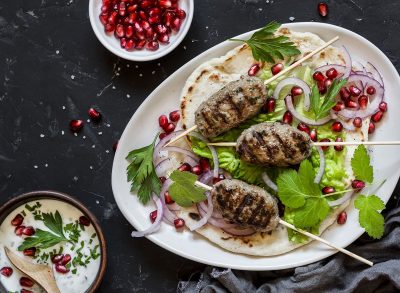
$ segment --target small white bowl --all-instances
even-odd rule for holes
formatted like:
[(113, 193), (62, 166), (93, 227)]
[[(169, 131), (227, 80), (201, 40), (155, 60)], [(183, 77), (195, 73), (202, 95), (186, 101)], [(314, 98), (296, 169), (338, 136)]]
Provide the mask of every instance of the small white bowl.
[(100, 21), (99, 17), (101, 10), (102, 0), (89, 0), (89, 16), (91, 24), (95, 34), (99, 40), (109, 51), (122, 58), (133, 61), (148, 61), (160, 58), (164, 56), (176, 48), (182, 41), (186, 35), (190, 27), (193, 18), (194, 6), (194, 0), (180, 0), (179, 3), (180, 8), (186, 12), (186, 16), (178, 33), (172, 33), (170, 36), (170, 40), (169, 44), (160, 44), (159, 50), (151, 51), (145, 49), (128, 51), (120, 47), (120, 41), (112, 34), (105, 33), (103, 24)]

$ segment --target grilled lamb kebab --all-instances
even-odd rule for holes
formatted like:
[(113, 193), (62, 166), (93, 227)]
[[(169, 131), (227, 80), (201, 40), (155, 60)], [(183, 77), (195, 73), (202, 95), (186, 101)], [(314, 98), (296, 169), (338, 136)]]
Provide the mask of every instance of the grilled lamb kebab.
[(208, 138), (214, 137), (237, 126), (246, 120), (258, 114), (264, 103), (267, 95), (267, 91), (263, 81), (256, 77), (243, 77), (238, 80), (229, 83), (201, 104), (195, 112), (195, 124), (202, 135)]
[(213, 204), (221, 213), (224, 218), (241, 226), (254, 228), (257, 231), (268, 232), (274, 230), (279, 223), (279, 214), (277, 200), (266, 191), (263, 189), (257, 186), (250, 185), (242, 181), (234, 179), (225, 179), (215, 184), (211, 192)]
[(236, 150), (242, 160), (254, 164), (265, 166), (277, 166), (281, 167), (285, 166), (296, 165), (311, 155), (312, 142), (308, 134), (301, 131), (287, 124), (279, 122), (264, 122), (253, 126), (242, 132), (237, 141)]

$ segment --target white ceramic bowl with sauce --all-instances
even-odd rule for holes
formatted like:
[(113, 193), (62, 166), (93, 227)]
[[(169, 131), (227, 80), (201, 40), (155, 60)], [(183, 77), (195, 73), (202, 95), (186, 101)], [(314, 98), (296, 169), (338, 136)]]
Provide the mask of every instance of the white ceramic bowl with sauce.
[(89, 16), (91, 25), (95, 34), (99, 40), (109, 51), (122, 58), (133, 61), (148, 61), (158, 59), (166, 55), (176, 48), (182, 41), (190, 28), (193, 17), (194, 7), (194, 0), (179, 0), (179, 7), (186, 12), (186, 18), (184, 19), (179, 31), (171, 34), (169, 44), (160, 44), (159, 50), (151, 51), (145, 49), (128, 51), (123, 48), (121, 48), (119, 39), (116, 38), (113, 33), (107, 34), (104, 29), (103, 25), (100, 21), (99, 17), (101, 10), (102, 0), (89, 0)]
[[(46, 292), (36, 284), (32, 287), (21, 287), (20, 278), (26, 276), (11, 264), (4, 252), (4, 246), (6, 246), (28, 261), (49, 264), (53, 270), (60, 293), (72, 293), (95, 292), (100, 284), (105, 272), (107, 258), (105, 240), (101, 229), (96, 219), (91, 212), (75, 199), (65, 194), (53, 191), (36, 191), (27, 193), (12, 199), (0, 208), (0, 270), (5, 267), (11, 267), (13, 271), (11, 276), (0, 275), (0, 292), (19, 292), (22, 288), (37, 292)], [(38, 220), (35, 215), (46, 213), (56, 213), (57, 210), (61, 214), (62, 221), (65, 235), (69, 238), (70, 234), (65, 229), (67, 223), (78, 223), (75, 227), (81, 233), (76, 242), (64, 242), (36, 252), (34, 257), (24, 256), (23, 252), (17, 249), (28, 236), (18, 236), (15, 232), (16, 226), (10, 223), (18, 214), (23, 216), (23, 223), (18, 225), (32, 226), (37, 230), (51, 231), (42, 220)], [(68, 254), (72, 256), (70, 261), (65, 266), (69, 267), (69, 272), (64, 274), (56, 271), (50, 255), (54, 250), (64, 255)], [(85, 226), (79, 224), (79, 217), (83, 217), (88, 221)], [(84, 263), (87, 259), (85, 266), (78, 263)], [(59, 252), (62, 246), (63, 251)]]

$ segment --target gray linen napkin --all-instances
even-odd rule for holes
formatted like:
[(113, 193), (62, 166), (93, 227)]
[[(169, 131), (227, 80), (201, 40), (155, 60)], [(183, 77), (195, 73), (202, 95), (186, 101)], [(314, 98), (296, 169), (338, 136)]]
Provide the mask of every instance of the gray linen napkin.
[(250, 272), (208, 267), (201, 273), (199, 278), (178, 282), (178, 292), (194, 292), (209, 293), (214, 292), (218, 293), (227, 292), (237, 293), (250, 292), (377, 292), (399, 292), (400, 288), (400, 208), (395, 208), (386, 215), (385, 236), (377, 241), (364, 235), (354, 243), (348, 247), (350, 251), (354, 252), (374, 262), (374, 266), (370, 267), (341, 253), (336, 254), (329, 258), (309, 265), (288, 270), (259, 272)]

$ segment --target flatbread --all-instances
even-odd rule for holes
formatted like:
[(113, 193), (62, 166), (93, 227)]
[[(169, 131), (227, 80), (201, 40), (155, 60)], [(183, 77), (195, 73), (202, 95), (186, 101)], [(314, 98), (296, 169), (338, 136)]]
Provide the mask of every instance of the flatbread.
[[(252, 64), (256, 63), (252, 56), (250, 48), (246, 45), (241, 45), (230, 51), (224, 56), (212, 59), (198, 67), (189, 77), (182, 91), (181, 98), (181, 108), (183, 128), (188, 128), (195, 125), (195, 111), (201, 103), (228, 83), (245, 75)], [(271, 233), (259, 233), (246, 237), (235, 237), (212, 225), (208, 224), (195, 231), (212, 242), (231, 252), (259, 256), (270, 256), (282, 254), (302, 246), (307, 243), (300, 244), (289, 241), (287, 228), (281, 225)], [(278, 32), (289, 37), (297, 45), (303, 56), (322, 45), (324, 41), (318, 36), (312, 33), (292, 32), (284, 28)], [(324, 51), (314, 56), (304, 64), (314, 68), (327, 64), (345, 64), (341, 49), (331, 46)], [(339, 213), (346, 209), (350, 201), (347, 201), (333, 210), (331, 214), (321, 223), (320, 234), (335, 222)], [(346, 140), (351, 141), (368, 140), (368, 128), (369, 122), (367, 118), (363, 123), (363, 127), (356, 131), (347, 134)], [(179, 214), (185, 221), (188, 228), (196, 222), (188, 214), (193, 213), (198, 213), (196, 206), (180, 210)], [(350, 163), (355, 147), (347, 147), (346, 158), (346, 171), (349, 176), (348, 185), (353, 178), (352, 169)]]

